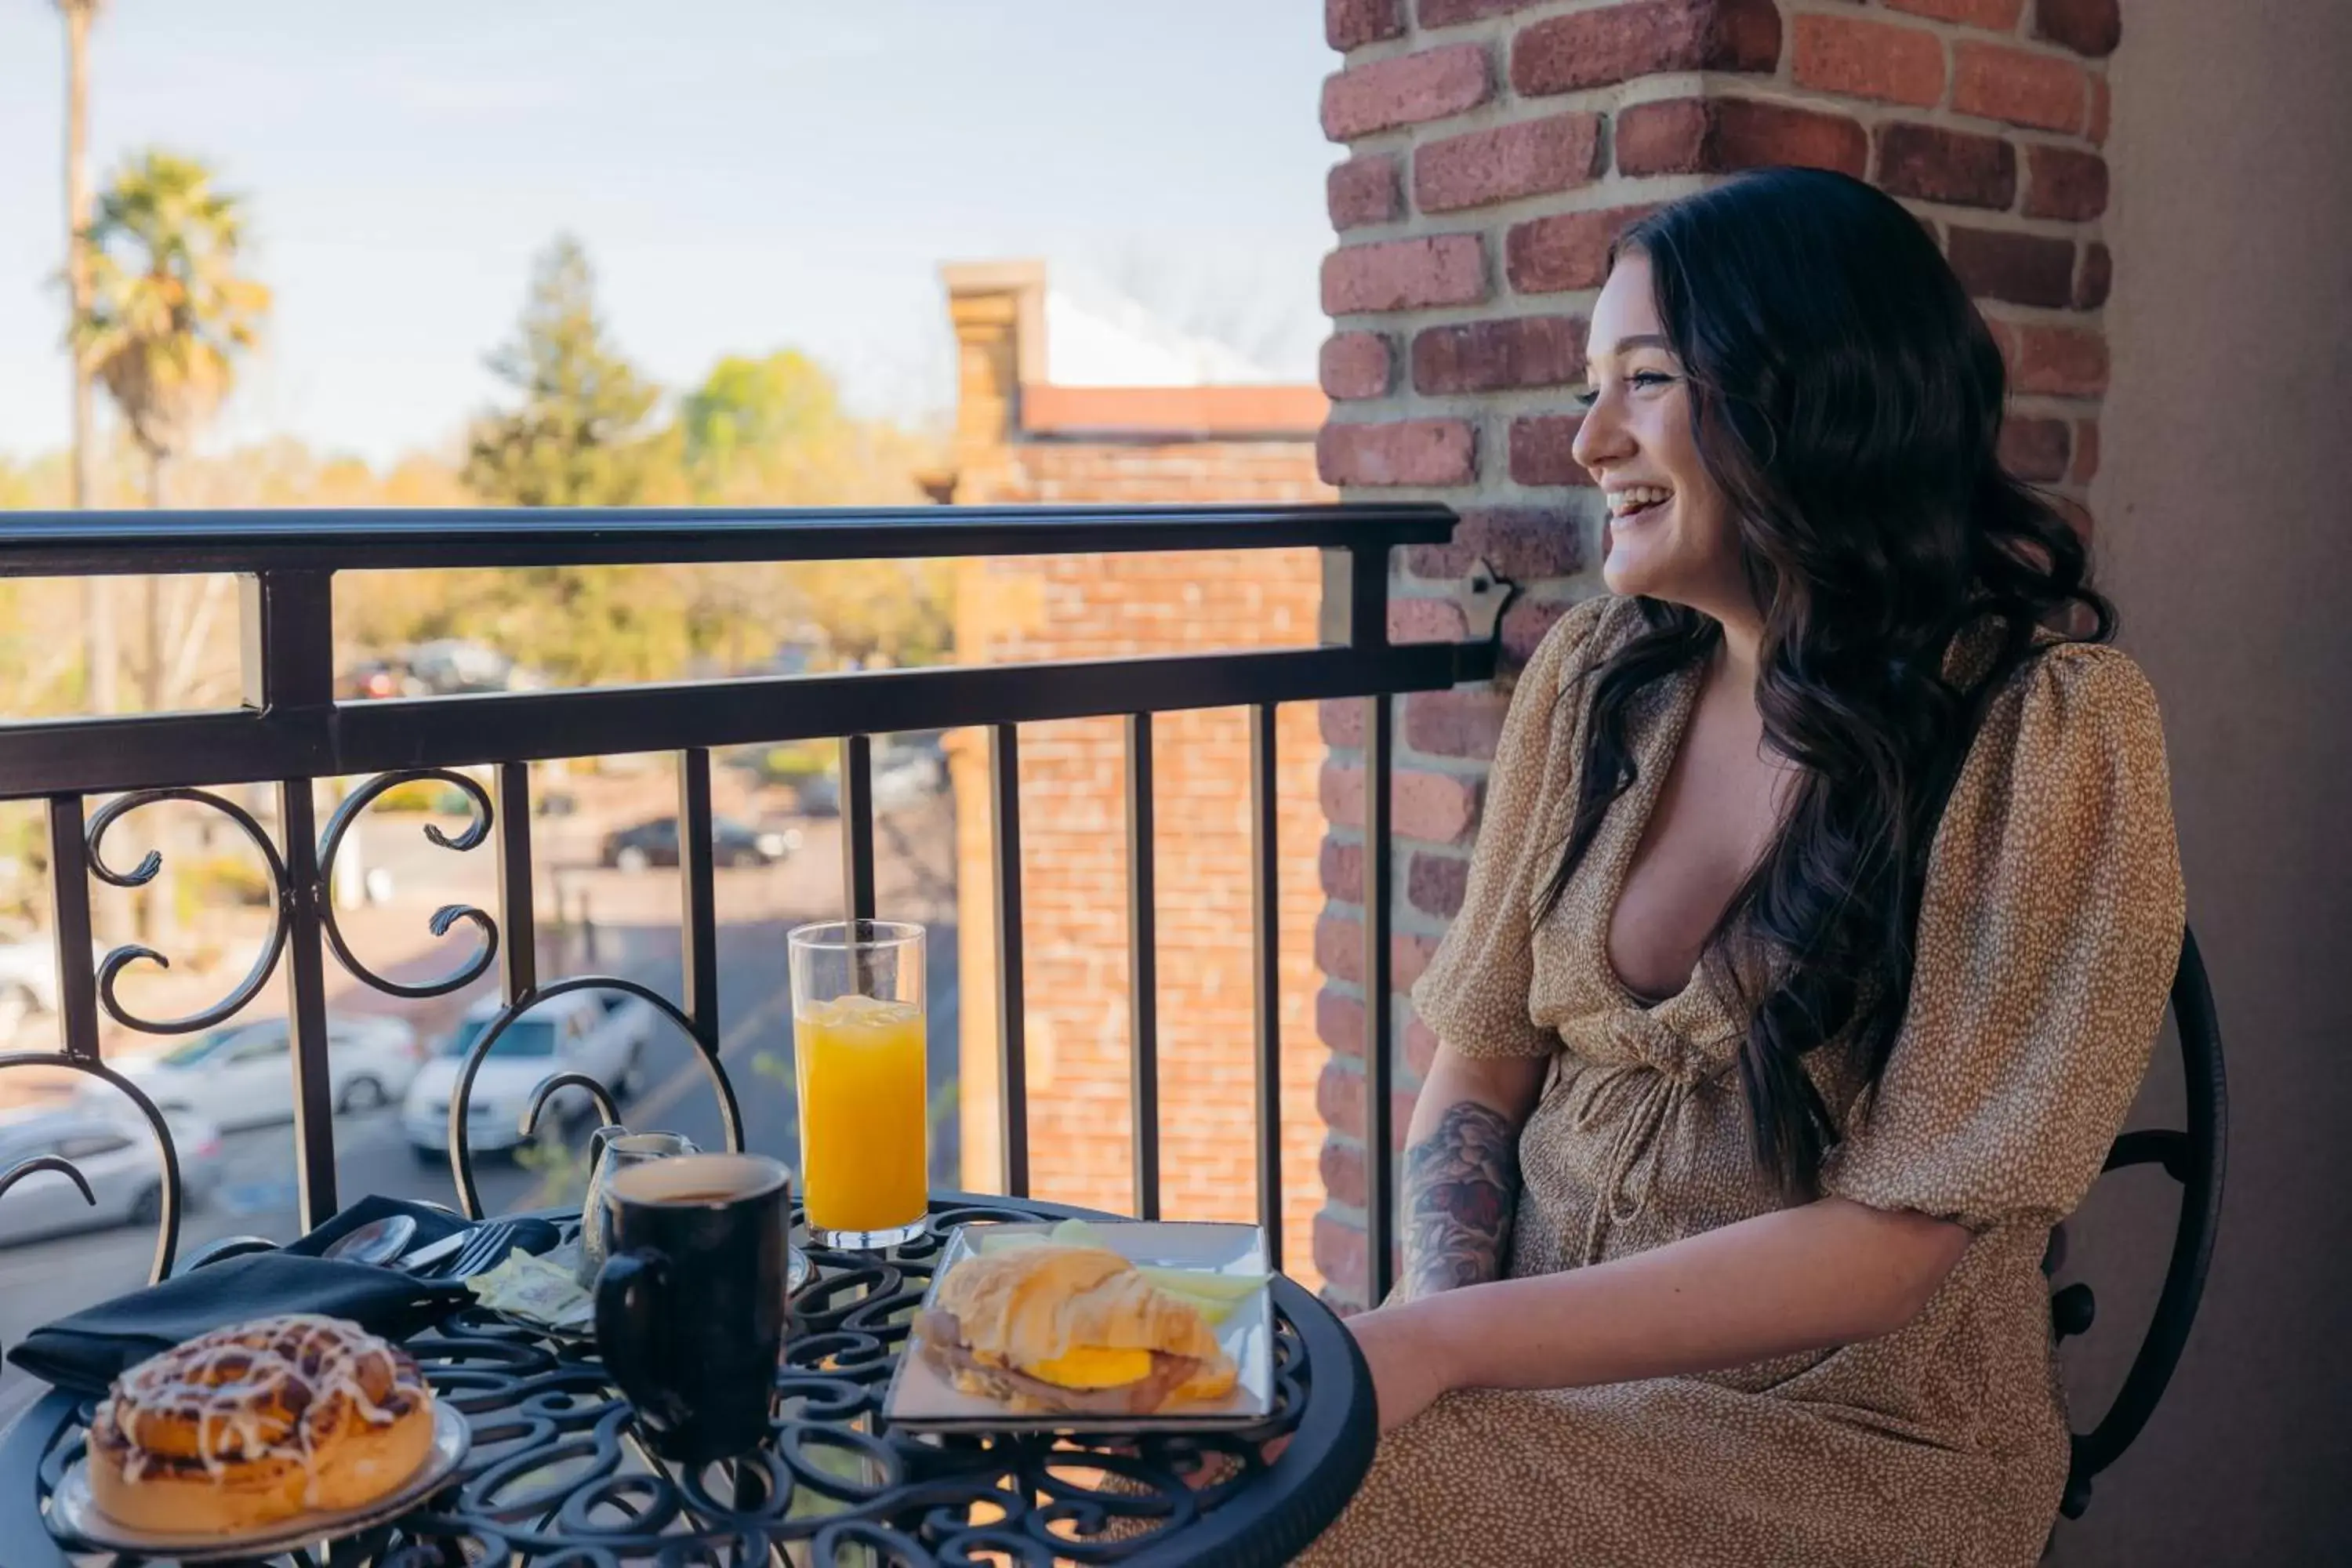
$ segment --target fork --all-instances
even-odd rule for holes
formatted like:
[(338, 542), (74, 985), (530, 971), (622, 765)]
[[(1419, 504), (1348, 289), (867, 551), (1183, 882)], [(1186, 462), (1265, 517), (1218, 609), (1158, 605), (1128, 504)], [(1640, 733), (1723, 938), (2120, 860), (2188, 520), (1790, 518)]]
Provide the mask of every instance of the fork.
[(480, 1224), (467, 1235), (465, 1243), (448, 1261), (431, 1260), (416, 1271), (420, 1278), (461, 1279), (491, 1268), (515, 1239), (520, 1226), (513, 1219), (499, 1219)]

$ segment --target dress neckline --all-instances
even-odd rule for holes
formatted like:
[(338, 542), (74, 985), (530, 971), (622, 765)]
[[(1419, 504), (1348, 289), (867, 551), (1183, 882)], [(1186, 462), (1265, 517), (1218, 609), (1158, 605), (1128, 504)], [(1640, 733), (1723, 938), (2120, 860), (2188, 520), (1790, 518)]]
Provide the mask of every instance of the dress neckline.
[(1597, 909), (1594, 926), (1586, 946), (1602, 984), (1622, 1005), (1645, 1016), (1659, 1016), (1693, 994), (1702, 976), (1696, 966), (1675, 992), (1662, 997), (1646, 997), (1623, 979), (1609, 955), (1609, 938), (1632, 866), (1657, 806), (1667, 776), (1678, 756), (1692, 717), (1704, 672), (1704, 666), (1690, 666), (1662, 681), (1663, 708), (1649, 718), (1636, 744), (1638, 773), (1630, 798), (1622, 798), (1612, 806), (1602, 825), (1601, 847), (1606, 851), (1596, 890)]

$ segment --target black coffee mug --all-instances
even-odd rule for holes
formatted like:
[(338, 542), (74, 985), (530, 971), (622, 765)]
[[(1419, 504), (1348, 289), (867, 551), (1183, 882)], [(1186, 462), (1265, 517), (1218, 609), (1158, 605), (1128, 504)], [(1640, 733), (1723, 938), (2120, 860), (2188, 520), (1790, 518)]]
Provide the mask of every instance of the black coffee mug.
[(595, 1336), (605, 1367), (635, 1410), (649, 1443), (662, 1457), (684, 1463), (707, 1463), (752, 1448), (768, 1432), (776, 1370), (786, 1327), (790, 1173), (776, 1160), (748, 1154), (691, 1154), (652, 1162), (618, 1172), (605, 1188), (611, 1251), (595, 1282)]

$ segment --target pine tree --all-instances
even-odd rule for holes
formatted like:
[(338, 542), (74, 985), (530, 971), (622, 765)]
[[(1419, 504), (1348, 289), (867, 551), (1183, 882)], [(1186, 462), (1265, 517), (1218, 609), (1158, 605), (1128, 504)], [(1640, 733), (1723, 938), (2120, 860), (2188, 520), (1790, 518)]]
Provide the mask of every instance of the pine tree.
[(463, 477), (469, 489), (492, 503), (530, 507), (626, 505), (639, 500), (652, 468), (653, 438), (646, 427), (660, 395), (613, 346), (594, 309), (593, 271), (578, 241), (562, 235), (541, 255), (515, 337), (489, 356), (488, 368), (522, 395), (520, 406), (475, 422)]

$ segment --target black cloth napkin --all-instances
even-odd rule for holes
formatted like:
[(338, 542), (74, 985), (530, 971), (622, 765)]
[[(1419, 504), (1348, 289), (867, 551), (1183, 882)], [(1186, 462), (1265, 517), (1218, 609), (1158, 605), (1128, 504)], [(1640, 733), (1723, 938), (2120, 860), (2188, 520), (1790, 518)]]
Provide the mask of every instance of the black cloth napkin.
[(7, 1360), (64, 1390), (89, 1395), (102, 1394), (121, 1372), (202, 1332), (254, 1318), (289, 1313), (312, 1313), (345, 1319), (389, 1340), (403, 1341), (474, 1300), (463, 1283), (421, 1280), (390, 1268), (306, 1255), (289, 1249), (237, 1256), (91, 1307), (37, 1330), (7, 1352)]

